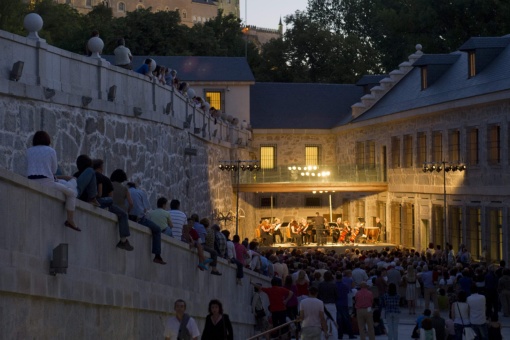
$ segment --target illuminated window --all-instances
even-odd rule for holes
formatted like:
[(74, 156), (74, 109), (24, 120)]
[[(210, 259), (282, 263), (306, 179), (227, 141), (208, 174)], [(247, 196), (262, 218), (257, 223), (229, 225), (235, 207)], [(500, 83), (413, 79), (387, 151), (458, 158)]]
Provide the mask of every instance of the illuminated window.
[(125, 3), (121, 2), (119, 2), (118, 5), (118, 11), (124, 12), (125, 10)]
[(371, 140), (365, 143), (366, 165), (369, 167), (367, 168), (374, 169), (375, 167), (375, 141)]
[(479, 163), (479, 145), (478, 141), (479, 137), (479, 133), (477, 128), (470, 128), (467, 132), (467, 141), (466, 145), (467, 149), (467, 163), (470, 165), (478, 165)]
[(400, 168), (401, 164), (400, 163), (400, 138), (398, 137), (392, 137), (391, 140), (391, 152), (392, 168)]
[(410, 135), (405, 135), (403, 139), (403, 152), (404, 160), (403, 160), (405, 169), (413, 166), (413, 145), (412, 136)]
[(224, 91), (222, 90), (205, 89), (204, 92), (204, 96), (206, 100), (210, 105), (212, 107), (222, 112), (225, 112)]
[(434, 131), (432, 137), (432, 157), (431, 161), (434, 162), (442, 162), (443, 160), (442, 147), (442, 135), (441, 131)]
[(488, 126), (487, 137), (487, 148), (488, 158), (487, 160), (489, 165), (495, 165), (500, 164), (500, 157), (501, 153), (500, 142), (500, 126), (496, 125)]
[(474, 50), (468, 52), (468, 77), (470, 78), (475, 76), (476, 74), (476, 53)]
[(489, 217), (488, 225), (490, 232), (490, 243), (488, 243), (492, 246), (487, 249), (487, 256), (489, 256), (489, 260), (496, 261), (500, 261), (503, 257), (503, 233), (502, 229), (503, 219), (503, 212), (501, 208), (489, 208), (488, 211), (488, 219)]
[(424, 66), (422, 67), (421, 68), (421, 89), (423, 90), (427, 89), (428, 85), (427, 78), (427, 68), (428, 67)]
[(456, 162), (460, 161), (460, 132), (457, 130), (451, 130), (449, 133), (448, 147), (449, 159), (450, 162)]
[(417, 164), (420, 166), (427, 161), (427, 150), (426, 137), (426, 133), (424, 132), (418, 132), (417, 137)]
[(320, 161), (321, 151), (320, 146), (316, 145), (306, 145), (305, 148), (305, 158), (306, 166), (320, 165)]
[(276, 169), (276, 145), (265, 145), (260, 147), (260, 163), (261, 169), (269, 170)]

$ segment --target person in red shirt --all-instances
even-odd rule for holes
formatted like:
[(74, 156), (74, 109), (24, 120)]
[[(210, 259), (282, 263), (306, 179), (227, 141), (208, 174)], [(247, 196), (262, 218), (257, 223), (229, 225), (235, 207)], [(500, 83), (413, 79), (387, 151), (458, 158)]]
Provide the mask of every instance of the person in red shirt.
[(375, 340), (375, 336), (374, 327), (372, 305), (373, 307), (373, 296), (372, 292), (367, 289), (367, 284), (364, 280), (360, 285), (360, 290), (356, 293), (355, 298), (355, 305), (358, 324), (360, 335), (360, 340), (365, 340), (367, 331), (365, 330), (365, 326), (367, 327), (369, 339), (371, 340)]
[[(271, 281), (271, 287), (263, 287), (257, 286), (260, 290), (268, 295), (269, 303), (269, 310), (271, 314), (273, 325), (274, 328), (285, 323), (286, 321), (286, 305), (293, 295), (293, 292), (281, 286), (281, 280), (277, 278), (273, 278)], [(287, 332), (281, 329), (282, 333)], [(251, 282), (250, 283), (255, 286), (255, 283)]]

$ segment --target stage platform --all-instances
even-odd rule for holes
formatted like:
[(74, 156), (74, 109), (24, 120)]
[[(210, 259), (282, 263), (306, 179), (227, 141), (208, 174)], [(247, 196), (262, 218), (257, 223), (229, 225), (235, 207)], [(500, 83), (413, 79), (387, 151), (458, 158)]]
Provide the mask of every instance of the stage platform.
[(348, 249), (371, 250), (375, 250), (380, 251), (387, 248), (393, 249), (397, 245), (383, 242), (377, 242), (375, 243), (352, 243), (348, 244), (338, 243), (328, 243), (324, 245), (319, 246), (315, 243), (304, 245), (299, 246), (294, 243), (276, 243), (271, 246), (259, 246), (259, 250), (260, 249), (264, 250), (269, 248), (274, 249), (298, 249), (302, 251), (305, 251), (309, 249), (324, 249), (324, 251), (335, 250), (335, 252), (345, 253), (345, 250)]

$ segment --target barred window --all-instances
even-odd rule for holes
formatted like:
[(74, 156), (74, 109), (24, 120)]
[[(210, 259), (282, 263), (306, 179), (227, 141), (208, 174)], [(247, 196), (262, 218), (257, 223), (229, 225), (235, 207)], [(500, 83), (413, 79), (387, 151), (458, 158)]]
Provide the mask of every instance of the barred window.
[(376, 141), (370, 140), (365, 143), (366, 155), (366, 163), (367, 167), (371, 169), (375, 168), (375, 142)]
[(432, 157), (431, 161), (434, 162), (442, 162), (443, 160), (442, 145), (442, 132), (440, 131), (434, 131), (432, 137)]
[(424, 132), (418, 132), (417, 137), (417, 163), (420, 167), (423, 163), (427, 162), (427, 152), (426, 133)]
[(401, 164), (400, 163), (400, 138), (398, 137), (392, 137), (391, 140), (391, 149), (392, 153), (391, 157), (392, 161), (392, 168), (400, 168)]
[(204, 92), (204, 96), (206, 100), (210, 105), (212, 107), (222, 112), (225, 112), (225, 97), (224, 92), (223, 90), (211, 89), (205, 89)]
[(487, 144), (488, 164), (493, 165), (500, 164), (501, 159), (500, 158), (501, 151), (500, 148), (500, 125), (493, 125), (488, 127), (487, 136)]
[(448, 147), (449, 159), (450, 162), (459, 162), (460, 160), (460, 134), (459, 130), (450, 130), (449, 133)]
[(479, 163), (479, 132), (477, 128), (470, 128), (467, 132), (467, 141), (466, 145), (467, 151), (467, 163), (470, 165), (478, 165)]
[(306, 166), (312, 166), (316, 165), (316, 166), (320, 165), (321, 155), (321, 149), (319, 145), (305, 145), (305, 160)]
[(413, 145), (412, 136), (410, 135), (405, 135), (403, 139), (404, 165), (405, 169), (413, 166)]
[(276, 145), (261, 145), (260, 148), (260, 163), (261, 169), (270, 170), (276, 169)]

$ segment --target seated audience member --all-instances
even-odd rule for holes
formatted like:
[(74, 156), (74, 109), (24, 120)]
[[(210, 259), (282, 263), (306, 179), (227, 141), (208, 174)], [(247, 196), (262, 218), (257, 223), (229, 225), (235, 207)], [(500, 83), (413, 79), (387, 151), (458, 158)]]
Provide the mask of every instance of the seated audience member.
[(187, 220), (187, 224), (184, 224), (182, 230), (181, 241), (188, 243), (190, 249), (197, 248), (197, 253), (199, 260), (198, 268), (203, 271), (208, 269), (207, 264), (213, 261), (211, 258), (206, 260), (203, 252), (203, 248), (200, 239), (199, 235), (193, 227), (194, 222), (191, 218)]
[(235, 264), (236, 266), (236, 282), (238, 285), (242, 285), (242, 281), (241, 280), (244, 276), (244, 272), (243, 268), (244, 266), (244, 262), (238, 260), (237, 258), (237, 254), (234, 242), (229, 239), (230, 233), (228, 230), (225, 229), (220, 232), (225, 236), (225, 238), (227, 241), (227, 258), (230, 262)]
[(168, 200), (164, 197), (160, 197), (157, 202), (157, 209), (148, 212), (148, 218), (159, 226), (161, 230), (161, 232), (169, 236), (172, 236), (172, 227), (173, 227), (170, 214), (167, 210)]
[(151, 67), (152, 59), (148, 58), (147, 58), (142, 66), (141, 66), (135, 71), (138, 73), (146, 76), (151, 80), (152, 80)]
[(77, 178), (78, 198), (83, 201), (87, 202), (95, 206), (99, 207), (100, 205), (97, 200), (97, 185), (95, 172), (92, 167), (92, 161), (90, 157), (86, 155), (79, 155), (76, 161), (78, 171), (72, 175)]
[(185, 213), (179, 210), (180, 208), (180, 200), (173, 199), (170, 203), (170, 209), (169, 211), (173, 226), (172, 229), (172, 237), (177, 238), (175, 239), (181, 240), (183, 226), (187, 223), (187, 217)]
[(56, 151), (50, 147), (51, 139), (48, 133), (44, 131), (37, 131), (34, 135), (32, 141), (32, 147), (28, 148), (26, 152), (27, 166), (27, 175), (29, 179), (33, 180), (42, 185), (56, 189), (64, 194), (66, 199), (65, 207), (67, 212), (67, 218), (64, 225), (77, 231), (82, 231), (76, 225), (74, 219), (74, 215), (77, 193), (77, 184), (75, 178), (62, 176), (62, 180), (58, 182), (55, 175), (58, 167)]
[[(210, 264), (212, 269), (211, 274), (214, 275), (222, 275), (217, 269), (217, 261), (218, 253), (215, 249), (215, 232), (213, 228), (208, 226), (211, 224), (207, 218), (202, 218), (198, 224), (202, 225), (205, 229), (206, 233), (205, 238), (205, 242), (202, 243), (203, 249), (208, 252), (209, 252), (213, 261)], [(196, 227), (198, 223), (194, 223), (194, 229), (200, 234)]]
[(145, 216), (146, 213), (150, 208), (146, 194), (141, 190), (136, 188), (136, 184), (129, 182), (128, 184), (130, 196), (132, 200), (132, 208), (129, 214), (131, 219), (135, 220), (138, 223), (149, 228), (152, 234), (152, 252), (155, 256), (152, 262), (164, 265), (166, 262), (162, 260), (161, 253), (161, 231), (160, 227)]
[(131, 252), (134, 248), (127, 239), (130, 235), (128, 217), (128, 213), (116, 204), (113, 204), (113, 185), (109, 178), (103, 175), (103, 168), (104, 162), (100, 159), (96, 159), (92, 161), (92, 166), (96, 173), (96, 180), (98, 188), (98, 197), (97, 199), (102, 208), (106, 208), (111, 212), (115, 214), (118, 218), (119, 232), (120, 240), (117, 245), (117, 247)]
[(116, 66), (130, 70), (132, 70), (132, 66), (131, 63), (132, 59), (132, 55), (130, 51), (126, 46), (125, 48), (125, 39), (121, 38), (117, 40), (117, 46), (114, 51), (115, 59), (115, 64)]

